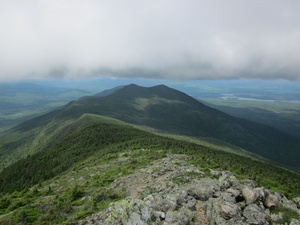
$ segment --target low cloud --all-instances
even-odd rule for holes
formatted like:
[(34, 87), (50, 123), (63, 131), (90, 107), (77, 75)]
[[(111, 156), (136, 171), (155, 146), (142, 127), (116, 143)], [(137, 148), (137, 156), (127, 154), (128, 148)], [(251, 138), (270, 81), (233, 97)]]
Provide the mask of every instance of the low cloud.
[(246, 78), (300, 80), (300, 2), (296, 0), (271, 0), (261, 1), (231, 0), (227, 1), (217, 0), (207, 1), (201, 0), (181, 1), (177, 0), (151, 1), (144, 1), (132, 0), (128, 2), (117, 0), (108, 1), (88, 0), (48, 0), (43, 1), (33, 0), (24, 1), (18, 0), (0, 0), (0, 81), (16, 79), (73, 78), (106, 77), (139, 77), (189, 80), (194, 79), (223, 79)]

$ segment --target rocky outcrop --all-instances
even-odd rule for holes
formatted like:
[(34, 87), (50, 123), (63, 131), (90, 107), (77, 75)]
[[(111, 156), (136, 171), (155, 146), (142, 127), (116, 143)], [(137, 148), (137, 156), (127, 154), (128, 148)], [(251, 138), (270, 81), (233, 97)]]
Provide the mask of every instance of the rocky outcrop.
[[(205, 173), (187, 162), (187, 156), (173, 154), (166, 157), (131, 175), (116, 180), (111, 184), (110, 189), (117, 191), (123, 191), (126, 195), (124, 199), (110, 204), (106, 210), (73, 224), (83, 225), (88, 224), (119, 225), (123, 224), (130, 225), (144, 225), (148, 224), (159, 225), (199, 225), (203, 224), (216, 225), (243, 225), (284, 224), (295, 225), (300, 224), (300, 215), (299, 203), (300, 199), (295, 197), (292, 202), (279, 193), (260, 187), (256, 187), (255, 181), (247, 180), (239, 181), (230, 171), (218, 171), (210, 170), (210, 172)], [(299, 215), (289, 221), (283, 221), (285, 217), (284, 212), (273, 211), (279, 207), (287, 208)]]

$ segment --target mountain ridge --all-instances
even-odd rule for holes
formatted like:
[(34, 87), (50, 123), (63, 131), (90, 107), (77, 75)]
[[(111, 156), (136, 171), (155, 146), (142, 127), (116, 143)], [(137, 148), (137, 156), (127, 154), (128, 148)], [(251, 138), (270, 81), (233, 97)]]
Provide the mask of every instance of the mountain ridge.
[[(265, 157), (274, 159), (279, 162), (286, 155), (290, 154), (289, 149), (297, 150), (297, 148), (289, 143), (300, 143), (297, 138), (293, 138), (275, 129), (259, 124), (242, 119), (235, 118), (212, 108), (206, 106), (195, 99), (181, 92), (162, 85), (146, 88), (132, 84), (124, 87), (103, 98), (95, 99), (89, 99), (89, 102), (76, 102), (70, 107), (74, 107), (67, 114), (77, 113), (76, 112), (82, 103), (81, 108), (87, 109), (92, 105), (96, 107), (89, 112), (99, 114), (116, 118), (131, 123), (144, 125), (168, 132), (192, 136), (200, 136), (218, 138), (259, 154)], [(297, 157), (290, 157), (290, 160), (285, 161), (286, 165), (298, 165)], [(255, 150), (258, 144), (265, 143), (260, 147), (260, 151)], [(288, 152), (281, 153), (280, 149), (284, 149)], [(97, 106), (97, 101), (99, 101), (99, 109), (95, 110)], [(270, 153), (275, 145), (276, 150)], [(299, 156), (299, 152), (292, 153)], [(171, 100), (171, 102), (165, 100)], [(265, 136), (270, 135), (270, 137)]]
[(297, 138), (291, 137), (275, 129), (259, 124), (242, 119), (238, 119), (205, 105), (192, 97), (184, 93), (168, 87), (164, 85), (159, 85), (151, 87), (143, 87), (133, 84), (132, 84), (110, 91), (108, 90), (104, 96), (80, 99), (69, 103), (61, 109), (37, 118), (36, 119), (20, 125), (16, 130), (25, 130), (44, 124), (51, 120), (65, 121), (77, 118), (87, 113), (106, 116), (118, 119), (128, 123), (146, 126), (165, 132), (196, 137), (203, 137), (216, 138), (255, 153), (272, 160), (280, 164), (290, 168), (295, 168), (299, 167), (299, 161), (300, 153), (297, 146), (300, 142)]

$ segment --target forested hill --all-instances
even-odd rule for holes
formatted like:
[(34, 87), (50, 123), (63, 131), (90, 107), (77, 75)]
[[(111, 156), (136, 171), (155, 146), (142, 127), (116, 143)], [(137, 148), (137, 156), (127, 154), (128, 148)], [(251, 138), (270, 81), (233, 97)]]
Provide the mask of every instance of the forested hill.
[[(247, 157), (216, 149), (212, 146), (206, 146), (172, 138), (167, 138), (137, 129), (130, 125), (108, 118), (89, 114), (84, 116), (81, 128), (70, 131), (69, 135), (65, 137), (47, 149), (17, 162), (0, 173), (0, 224), (87, 224), (88, 222), (106, 224), (106, 218), (97, 218), (104, 213), (111, 213), (103, 210), (112, 210), (114, 217), (110, 218), (118, 224), (128, 220), (126, 213), (130, 215), (136, 212), (153, 212), (153, 209), (148, 209), (143, 201), (150, 200), (158, 204), (160, 208), (154, 207), (157, 217), (163, 212), (166, 216), (161, 218), (155, 223), (149, 221), (144, 224), (162, 224), (173, 215), (174, 222), (183, 221), (183, 224), (193, 224), (199, 221), (199, 212), (208, 219), (217, 219), (216, 215), (221, 215), (218, 210), (212, 217), (210, 207), (205, 207), (213, 204), (219, 208), (220, 203), (228, 202), (230, 209), (242, 209), (232, 215), (234, 224), (253, 224), (252, 218), (262, 218), (264, 222), (270, 217), (270, 213), (277, 214), (281, 213), (280, 223), (290, 223), (293, 219), (297, 219), (299, 210), (293, 201), (298, 202), (300, 175), (291, 171)], [(242, 215), (246, 215), (249, 210), (260, 217), (249, 215), (247, 223)], [(277, 202), (270, 204), (265, 203), (270, 194)], [(223, 218), (219, 224), (225, 224), (228, 220), (227, 215)], [(132, 197), (137, 204), (130, 205)], [(115, 204), (120, 205), (118, 209), (114, 210)], [(184, 222), (187, 215), (189, 222)], [(270, 209), (277, 206), (276, 210)], [(176, 200), (180, 198), (185, 201)], [(203, 201), (207, 201), (204, 206)]]
[(242, 119), (235, 118), (201, 103), (195, 99), (181, 92), (162, 85), (147, 88), (132, 84), (126, 86), (117, 88), (95, 96), (87, 97), (69, 103), (62, 109), (52, 113), (20, 125), (14, 132), (20, 131), (25, 132), (36, 129), (36, 127), (43, 126), (53, 121), (64, 124), (68, 121), (76, 119), (86, 113), (106, 116), (118, 119), (129, 123), (151, 127), (163, 132), (196, 137), (205, 137), (218, 139), (240, 147), (260, 155), (292, 169), (299, 170), (300, 147), (300, 140), (270, 127)]
[(132, 84), (119, 89), (106, 96), (97, 98), (90, 98), (77, 101), (71, 103), (56, 116), (67, 119), (65, 118), (77, 117), (85, 113), (92, 113), (116, 118), (130, 123), (148, 126), (166, 132), (184, 135), (216, 138), (238, 146), (290, 167), (299, 167), (300, 149), (299, 151), (300, 140), (270, 127), (256, 123), (241, 119), (237, 119), (203, 104), (191, 97), (179, 91), (161, 85), (148, 88), (142, 87)]

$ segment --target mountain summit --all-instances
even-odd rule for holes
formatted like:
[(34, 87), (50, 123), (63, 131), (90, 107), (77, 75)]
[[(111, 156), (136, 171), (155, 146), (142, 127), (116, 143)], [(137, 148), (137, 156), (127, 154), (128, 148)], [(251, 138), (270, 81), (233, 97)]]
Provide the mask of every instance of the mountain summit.
[[(151, 127), (160, 131), (175, 134), (197, 137), (202, 137), (218, 139), (243, 148), (267, 158), (287, 167), (299, 169), (299, 161), (300, 153), (299, 148), (300, 144), (300, 140), (273, 128), (246, 120), (233, 117), (222, 112), (207, 106), (186, 94), (163, 85), (151, 87), (143, 87), (131, 84), (126, 86), (122, 86), (90, 97), (86, 97), (69, 103), (62, 109), (51, 114), (42, 117), (35, 120), (40, 124), (51, 118), (63, 120), (78, 118), (86, 113), (95, 114), (115, 118), (129, 123)], [(32, 128), (36, 123), (33, 121), (28, 121)], [(20, 129), (24, 128), (25, 123), (18, 128)]]

